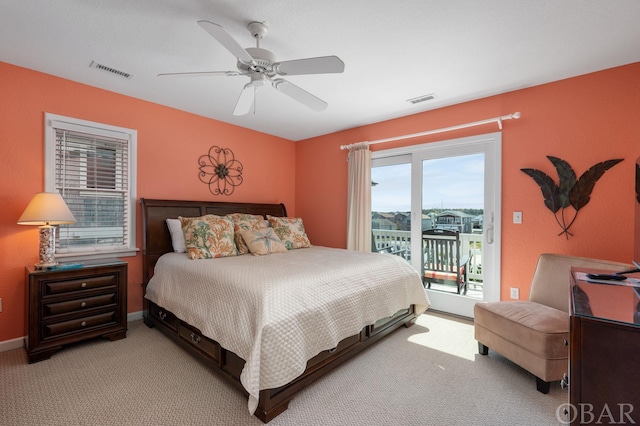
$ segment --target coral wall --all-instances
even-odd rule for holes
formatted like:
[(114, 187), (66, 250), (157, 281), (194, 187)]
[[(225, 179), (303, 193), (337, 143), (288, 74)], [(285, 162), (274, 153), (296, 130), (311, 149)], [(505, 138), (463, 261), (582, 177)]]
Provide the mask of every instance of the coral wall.
[[(509, 287), (521, 287), (521, 297), (526, 297), (537, 257), (541, 252), (555, 252), (628, 262), (634, 258), (635, 212), (635, 162), (640, 154), (640, 62), (629, 65), (340, 132), (296, 143), (183, 112), (0, 62), (0, 179), (3, 208), (0, 212), (0, 296), (4, 306), (0, 318), (0, 343), (25, 335), (24, 266), (37, 262), (37, 228), (15, 224), (34, 193), (43, 190), (44, 111), (138, 130), (138, 197), (229, 201), (284, 202), (290, 215), (302, 216), (313, 244), (346, 247), (347, 152), (339, 150), (340, 145), (401, 135), (475, 121), (520, 111), (523, 118), (504, 122), (502, 173), (502, 299), (509, 299)], [(541, 193), (534, 181), (519, 170), (525, 167), (541, 169), (551, 176), (556, 176), (547, 154), (567, 160), (578, 174), (599, 161), (621, 157), (624, 161), (607, 172), (595, 186), (590, 203), (580, 211), (569, 239), (556, 235), (560, 232), (551, 212), (544, 207)], [(230, 197), (214, 197), (198, 179), (197, 159), (213, 145), (230, 148), (244, 165), (244, 182)], [(496, 131), (495, 124), (455, 132), (372, 146), (372, 151)], [(129, 313), (141, 310), (141, 255), (129, 259)], [(523, 211), (522, 225), (511, 224), (512, 211)], [(138, 243), (140, 247), (140, 219), (138, 215)]]
[[(17, 220), (35, 193), (44, 190), (44, 113), (48, 112), (137, 130), (137, 196), (149, 198), (277, 203), (284, 202), (290, 214), (295, 214), (294, 178), (295, 144), (290, 141), (223, 123), (217, 121), (0, 62), (0, 178), (0, 194), (3, 207), (0, 211), (0, 296), (4, 310), (0, 314), (0, 342), (26, 335), (24, 267), (37, 261), (38, 232), (36, 227), (16, 225)], [(231, 149), (244, 167), (244, 181), (231, 196), (213, 196), (198, 177), (198, 159), (213, 145)], [(142, 309), (142, 273), (141, 254), (125, 259), (129, 263), (128, 312), (136, 312)], [(137, 228), (137, 246), (141, 246), (141, 224), (138, 205)]]
[[(298, 142), (296, 146), (296, 213), (303, 217), (311, 240), (315, 244), (339, 247), (346, 247), (347, 152), (339, 149), (340, 145), (422, 132), (519, 112), (523, 113), (521, 119), (504, 122), (502, 134), (502, 212), (501, 299), (509, 299), (509, 287), (520, 287), (522, 299), (527, 297), (536, 261), (540, 253), (551, 252), (607, 259), (630, 263), (634, 256), (635, 212), (635, 164), (640, 152), (640, 62), (629, 65), (499, 95)], [(545, 156), (556, 156), (567, 161), (579, 176), (591, 166), (605, 160), (617, 158), (625, 159), (605, 173), (595, 186), (590, 203), (580, 210), (577, 219), (571, 228), (574, 237), (557, 236), (560, 230), (551, 212), (544, 206), (540, 188), (520, 168), (536, 168), (558, 180), (555, 169)], [(441, 134), (371, 146), (373, 151), (497, 131), (497, 126), (493, 124)], [(524, 223), (517, 225), (512, 223), (512, 211), (523, 211)]]

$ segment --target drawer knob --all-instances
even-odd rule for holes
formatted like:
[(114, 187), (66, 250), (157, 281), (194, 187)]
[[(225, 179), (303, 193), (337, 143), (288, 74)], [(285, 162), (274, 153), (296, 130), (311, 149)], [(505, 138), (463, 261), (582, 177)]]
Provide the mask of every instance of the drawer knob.
[(87, 284), (86, 282), (82, 282), (81, 285), (82, 288), (84, 288), (88, 285)]
[(201, 340), (200, 336), (192, 332), (191, 335), (191, 339), (194, 344), (199, 344), (200, 340)]
[(79, 305), (83, 308), (86, 307), (86, 302), (83, 302)]
[(165, 319), (167, 315), (164, 311), (159, 311), (158, 315), (161, 320), (165, 320)]
[(337, 347), (330, 349), (328, 351), (329, 354), (332, 354), (336, 352), (337, 351)]
[(83, 327), (86, 326), (86, 322), (84, 321), (82, 321), (80, 325)]
[(568, 346), (569, 344), (569, 343), (566, 339), (564, 340), (563, 341), (564, 346)]

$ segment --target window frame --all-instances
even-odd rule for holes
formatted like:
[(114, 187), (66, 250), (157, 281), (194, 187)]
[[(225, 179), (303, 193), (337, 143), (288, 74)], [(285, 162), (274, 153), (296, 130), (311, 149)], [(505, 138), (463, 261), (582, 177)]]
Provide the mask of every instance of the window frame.
[(66, 261), (80, 261), (85, 260), (135, 256), (139, 250), (136, 243), (136, 205), (137, 197), (136, 193), (137, 159), (137, 130), (79, 119), (45, 112), (45, 136), (44, 140), (45, 148), (44, 164), (45, 180), (45, 192), (59, 192), (56, 188), (56, 129), (60, 129), (85, 133), (99, 137), (126, 139), (128, 146), (128, 192), (126, 245), (118, 247), (101, 247), (97, 245), (88, 246), (86, 250), (76, 249), (59, 250), (56, 241), (56, 258)]

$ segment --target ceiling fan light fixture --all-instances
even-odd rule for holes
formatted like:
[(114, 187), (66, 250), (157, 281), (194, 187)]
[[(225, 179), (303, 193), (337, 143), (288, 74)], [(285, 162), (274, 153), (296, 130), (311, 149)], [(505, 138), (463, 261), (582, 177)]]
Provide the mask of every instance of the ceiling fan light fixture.
[(252, 72), (250, 76), (252, 80), (247, 84), (255, 87), (259, 87), (264, 85), (266, 80), (266, 75), (260, 72)]

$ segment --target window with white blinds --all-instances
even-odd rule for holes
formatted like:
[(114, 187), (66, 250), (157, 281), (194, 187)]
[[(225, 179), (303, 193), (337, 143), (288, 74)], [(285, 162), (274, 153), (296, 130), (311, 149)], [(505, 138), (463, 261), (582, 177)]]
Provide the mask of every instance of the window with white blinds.
[(135, 163), (136, 131), (77, 119), (46, 114), (46, 190), (59, 192), (76, 218), (76, 224), (60, 225), (56, 237), (56, 253), (58, 257), (108, 255), (123, 255), (135, 250)]

